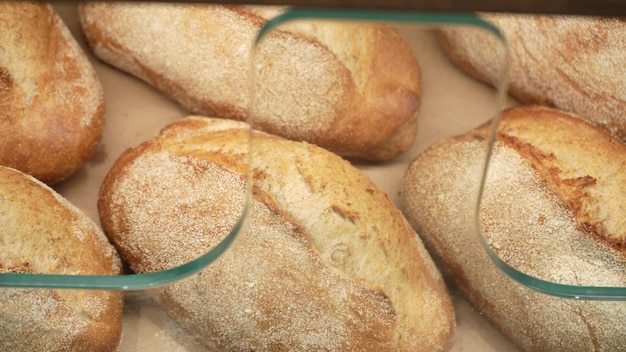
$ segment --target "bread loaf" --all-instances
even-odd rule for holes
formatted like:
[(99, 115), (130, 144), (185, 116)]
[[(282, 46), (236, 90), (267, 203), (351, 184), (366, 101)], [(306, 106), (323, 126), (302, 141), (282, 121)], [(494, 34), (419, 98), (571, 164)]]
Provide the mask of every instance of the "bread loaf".
[[(524, 103), (545, 105), (571, 112), (606, 129), (619, 138), (626, 142), (626, 35), (626, 21), (621, 18), (573, 17), (536, 15), (484, 14), (485, 19), (496, 25), (506, 37), (511, 50), (510, 93)], [(500, 79), (497, 68), (499, 55), (495, 55), (500, 44), (483, 31), (471, 29), (450, 29), (441, 31), (442, 46), (453, 62), (472, 76), (492, 84)]]
[[(626, 287), (626, 258), (624, 254), (626, 199), (626, 145), (603, 130), (575, 116), (549, 108), (533, 106), (523, 106), (505, 111), (502, 117), (481, 203), (479, 222), (486, 241), (503, 260), (520, 271), (541, 279), (568, 285)], [(401, 193), (401, 207), (446, 276), (488, 317), (508, 336), (526, 351), (620, 351), (626, 348), (623, 323), (626, 319), (626, 304), (622, 302), (609, 302), (566, 299), (540, 293), (518, 284), (496, 268), (482, 246), (474, 224), (479, 181), (484, 163), (489, 126), (485, 125), (464, 135), (444, 140), (427, 149), (412, 162), (406, 174)]]
[[(199, 274), (162, 288), (155, 297), (180, 323), (217, 351), (443, 351), (450, 348), (454, 327), (453, 309), (443, 281), (416, 234), (385, 194), (358, 170), (334, 154), (308, 143), (292, 141), (255, 131), (253, 165), (255, 182), (247, 220), (248, 226), (226, 253)], [(104, 230), (135, 272), (150, 272), (176, 267), (205, 253), (225, 236), (241, 216), (245, 201), (248, 128), (243, 122), (192, 116), (169, 125), (156, 138), (125, 152), (116, 162), (101, 187), (98, 208)]]
[(341, 23), (304, 20), (283, 26), (264, 40), (255, 60), (258, 70), (255, 89), (257, 100), (253, 114), (249, 109), (252, 44), (262, 25), (270, 18), (282, 12), (284, 8), (210, 5), (205, 4), (123, 3), (84, 3), (80, 9), (80, 21), (87, 41), (98, 58), (147, 82), (194, 114), (247, 121), (268, 132), (291, 139), (311, 142), (344, 156), (374, 160), (387, 160), (405, 151), (413, 144), (421, 95), (419, 67), (408, 46), (396, 30), (386, 26), (353, 22)]
[[(0, 167), (0, 261), (0, 273), (18, 273), (78, 275), (112, 275), (121, 273), (121, 263), (118, 255), (99, 227), (66, 200), (41, 182), (14, 169)], [(120, 342), (122, 327), (122, 295), (118, 292), (87, 290), (35, 289), (0, 288), (0, 351), (116, 351)]]
[(70, 176), (84, 164), (92, 154), (101, 138), (104, 118), (104, 100), (101, 86), (90, 63), (60, 18), (50, 5), (43, 2), (15, 2), (9, 1), (0, 3), (0, 42), (3, 46), (0, 55), (0, 164), (20, 170), (37, 178), (48, 184), (54, 184)]

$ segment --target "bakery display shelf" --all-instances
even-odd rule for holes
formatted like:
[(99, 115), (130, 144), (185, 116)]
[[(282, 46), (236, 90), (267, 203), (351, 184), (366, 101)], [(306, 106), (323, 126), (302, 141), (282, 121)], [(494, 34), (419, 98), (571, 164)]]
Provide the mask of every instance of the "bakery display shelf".
[[(93, 289), (133, 291), (164, 285), (178, 280), (197, 272), (217, 259), (235, 239), (244, 226), (247, 207), (241, 210), (241, 217), (221, 243), (205, 254), (196, 259), (178, 267), (158, 272), (115, 276), (32, 274), (11, 273), (1, 275), (0, 287), (23, 287)], [(451, 25), (472, 26), (483, 28), (501, 39), (498, 29), (473, 14), (445, 14), (410, 12), (384, 12), (361, 10), (350, 11), (315, 9), (290, 9), (265, 25), (258, 34), (255, 48), (261, 45), (262, 39), (278, 26), (290, 21), (324, 20), (345, 21), (375, 21), (395, 25), (412, 25), (423, 31), (429, 31), (441, 26)], [(81, 192), (81, 181), (81, 173), (90, 173), (92, 168), (102, 173), (106, 173), (115, 159), (110, 157), (109, 150), (112, 144), (119, 144), (118, 135), (105, 136), (101, 144), (101, 148), (87, 165), (75, 177), (55, 187), (60, 193), (71, 199), (75, 192)], [(92, 209), (98, 196), (93, 192), (99, 188), (99, 184), (90, 182), (90, 178), (89, 182), (91, 199), (87, 198), (87, 193), (76, 194), (77, 197), (85, 197), (80, 202), (94, 202), (90, 204), (84, 204), (89, 208), (78, 206), (87, 212), (94, 221), (99, 222), (96, 210)], [(504, 78), (498, 95), (491, 98), (490, 111), (484, 118), (494, 117), (502, 108), (506, 92)], [(119, 105), (123, 107), (119, 100), (112, 101), (110, 92), (105, 88), (105, 93), (107, 116), (107, 125), (111, 125), (115, 116), (115, 106)], [(133, 138), (121, 145), (117, 152), (146, 140), (150, 135), (142, 133), (140, 138)], [(101, 157), (98, 153), (106, 153), (107, 165), (103, 168), (95, 164)], [(71, 28), (77, 40), (81, 38), (80, 28), (75, 24)], [(251, 108), (254, 112), (255, 93), (252, 89), (250, 93)], [(92, 61), (97, 68), (101, 63), (91, 56)], [(119, 129), (126, 130), (133, 126), (123, 125)], [(161, 128), (166, 124), (155, 124), (153, 128)], [(254, 149), (249, 154), (254, 162)], [(89, 55), (89, 49), (83, 44), (83, 48)], [(133, 116), (129, 116), (125, 122), (132, 121)], [(255, 67), (253, 54), (251, 67)], [(250, 149), (255, 144), (250, 139)], [(249, 121), (253, 126), (256, 121)], [(107, 77), (100, 77), (104, 81)]]
[[(318, 19), (349, 20), (370, 20), (393, 23), (407, 40), (420, 65), (423, 91), (416, 142), (410, 151), (390, 161), (379, 163), (354, 162), (356, 166), (375, 182), (395, 204), (399, 203), (398, 188), (408, 165), (420, 152), (443, 138), (463, 133), (497, 116), (503, 108), (519, 104), (514, 100), (506, 96), (506, 75), (504, 75), (499, 89), (495, 90), (466, 76), (451, 65), (439, 47), (434, 30), (441, 26), (478, 26), (499, 37), (499, 30), (471, 14), (463, 14), (357, 11), (314, 9), (294, 9), (267, 24), (259, 34), (257, 44), (262, 46), (262, 38), (273, 30), (290, 21)], [(101, 62), (90, 53), (82, 38), (74, 2), (55, 2), (55, 7), (87, 54), (97, 72), (104, 89), (107, 120), (101, 145), (94, 155), (76, 175), (53, 188), (82, 210), (95, 222), (99, 223), (96, 202), (100, 186), (109, 169), (123, 151), (153, 137), (166, 125), (188, 115), (179, 105), (161, 95), (158, 91), (135, 78)], [(213, 262), (234, 241), (244, 225), (246, 209), (242, 209), (241, 219), (222, 243), (201, 257), (180, 267), (156, 273), (115, 276), (76, 276), (21, 274), (4, 274), (0, 276), (0, 286), (28, 288), (37, 287), (125, 291), (124, 333), (120, 352), (139, 351), (165, 347), (170, 351), (206, 351), (205, 347), (176, 324), (150, 297), (153, 288), (194, 275)], [(457, 323), (452, 351), (517, 351), (516, 347), (496, 329), (458, 293), (451, 288)], [(509, 276), (523, 285), (547, 294), (571, 298), (597, 300), (626, 300), (626, 287), (584, 287), (570, 286), (539, 280), (516, 270), (503, 261), (494, 253), (481, 235), (477, 233), (476, 241), (481, 241), (495, 264)], [(486, 150), (486, 168), (490, 150)], [(250, 101), (255, 101), (253, 90)], [(484, 182), (484, 176), (476, 182)]]
[[(503, 108), (506, 95), (508, 54), (505, 40), (496, 27), (472, 14), (459, 14), (380, 11), (366, 10), (316, 9), (302, 9), (294, 8), (269, 21), (258, 34), (256, 45), (260, 45), (266, 35), (280, 26), (290, 22), (298, 22), (311, 20), (360, 21), (376, 21), (397, 24), (412, 24), (431, 29), (443, 26), (470, 26), (482, 28), (498, 38), (502, 44), (502, 56), (501, 79), (495, 97), (493, 112), (487, 116), (494, 118), (493, 129), (497, 128), (498, 114)], [(134, 290), (167, 284), (192, 274), (214, 261), (228, 246), (235, 238), (241, 227), (245, 212), (245, 208), (242, 212), (242, 219), (224, 239), (222, 243), (204, 255), (182, 266), (160, 272), (119, 276), (77, 276), (10, 274), (4, 275), (0, 284), (9, 287), (41, 287)], [(517, 270), (499, 257), (489, 246), (482, 235), (478, 234), (479, 239), (496, 266), (512, 278), (525, 286), (545, 293), (569, 298), (603, 300), (626, 300), (626, 287), (616, 287), (572, 286), (540, 279)], [(492, 144), (486, 152), (485, 167), (487, 167)], [(251, 90), (250, 101), (255, 102), (255, 91)], [(478, 182), (483, 183), (486, 171)], [(493, 143), (493, 131), (490, 144)], [(250, 67), (255, 67), (253, 61)], [(255, 108), (253, 103), (251, 109)]]

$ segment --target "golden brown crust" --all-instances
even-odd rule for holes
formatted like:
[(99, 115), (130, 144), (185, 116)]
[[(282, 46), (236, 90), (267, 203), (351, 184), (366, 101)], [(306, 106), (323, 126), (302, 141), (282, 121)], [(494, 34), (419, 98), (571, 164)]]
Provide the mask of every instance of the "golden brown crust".
[[(615, 136), (626, 142), (626, 85), (624, 75), (626, 43), (623, 34), (626, 29), (626, 21), (621, 18), (572, 17), (531, 15), (485, 14), (484, 18), (497, 26), (506, 37), (511, 51), (510, 93), (524, 103), (544, 105), (571, 112), (606, 129)], [(501, 56), (495, 54), (499, 46), (495, 39), (484, 31), (464, 29), (446, 29), (440, 33), (444, 50), (457, 66), (479, 80), (493, 84), (501, 79), (493, 70)]]
[[(206, 344), (219, 350), (289, 350), (297, 346), (303, 350), (398, 351), (444, 351), (450, 347), (454, 326), (453, 310), (443, 282), (417, 236), (391, 202), (372, 182), (339, 157), (311, 144), (295, 142), (267, 134), (255, 133), (253, 155), (255, 182), (247, 229), (229, 250), (199, 275), (163, 289), (158, 298), (181, 323), (200, 337)], [(105, 231), (117, 244), (122, 254), (132, 252), (127, 258), (134, 271), (154, 271), (179, 265), (204, 253), (230, 230), (240, 216), (244, 201), (248, 131), (245, 124), (232, 121), (195, 117), (189, 117), (166, 127), (158, 137), (126, 152), (107, 176), (100, 193), (99, 210)], [(182, 209), (183, 203), (188, 205), (182, 213), (167, 209)], [(168, 239), (170, 233), (186, 234)], [(149, 178), (158, 171), (159, 178)]]
[[(503, 117), (499, 127), (498, 138), (529, 161), (547, 183), (548, 188), (559, 197), (562, 202), (573, 214), (580, 230), (620, 251), (626, 255), (626, 218), (620, 214), (626, 214), (626, 194), (615, 190), (626, 190), (626, 174), (621, 171), (626, 170), (626, 144), (595, 126), (560, 111), (535, 106), (509, 109)], [(478, 132), (486, 137), (489, 128), (485, 126)], [(551, 119), (548, 124), (543, 119)]]
[(101, 86), (88, 60), (60, 18), (48, 3), (4, 2), (0, 6), (0, 41), (3, 47), (0, 57), (0, 143), (0, 165), (15, 168), (32, 175), (48, 184), (54, 184), (68, 177), (83, 165), (94, 151), (101, 137), (104, 120), (104, 104)]
[[(409, 48), (396, 30), (386, 26), (363, 24), (301, 21), (283, 26), (263, 40), (257, 59), (260, 69), (256, 91), (258, 103), (253, 112), (249, 112), (249, 58), (253, 38), (269, 16), (280, 13), (281, 8), (200, 5), (86, 3), (80, 9), (82, 29), (96, 56), (105, 61), (144, 80), (178, 102), (192, 113), (248, 121), (270, 133), (296, 140), (306, 140), (344, 156), (376, 160), (390, 159), (405, 151), (412, 145), (417, 126), (417, 117), (421, 96), (419, 67)], [(160, 22), (162, 26), (154, 26), (149, 19)]]
[[(624, 255), (585, 233), (587, 221), (611, 231), (603, 235), (611, 239), (623, 236), (624, 201), (619, 193), (624, 187), (623, 173), (624, 163), (623, 143), (602, 130), (574, 116), (544, 107), (525, 106), (507, 110), (503, 114), (480, 209), (480, 227), (487, 242), (504, 261), (522, 272), (541, 279), (579, 286), (626, 286), (626, 259)], [(412, 163), (407, 171), (401, 193), (402, 209), (448, 278), (488, 317), (508, 336), (527, 351), (619, 350), (626, 346), (621, 322), (626, 318), (626, 306), (621, 302), (578, 301), (554, 297), (525, 288), (497, 269), (482, 247), (474, 224), (478, 187), (486, 152), (487, 124), (466, 134), (445, 140), (429, 148)]]
[[(64, 199), (42, 183), (16, 170), (0, 167), (0, 243), (0, 272), (79, 275), (116, 275), (121, 273), (121, 263), (117, 254), (100, 229), (89, 219)], [(0, 351), (116, 351), (120, 342), (122, 326), (122, 295), (118, 292), (88, 290), (32, 289), (5, 289), (0, 290)]]

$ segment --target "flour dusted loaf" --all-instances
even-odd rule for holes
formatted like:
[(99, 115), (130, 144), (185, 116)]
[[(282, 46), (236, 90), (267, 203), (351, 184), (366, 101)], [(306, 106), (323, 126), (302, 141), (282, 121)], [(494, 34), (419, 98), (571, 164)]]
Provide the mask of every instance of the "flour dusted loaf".
[(94, 151), (101, 138), (104, 120), (104, 103), (101, 85), (89, 61), (60, 18), (50, 5), (44, 2), (3, 1), (0, 5), (0, 165), (17, 169), (34, 176), (47, 184), (53, 184), (65, 179), (82, 167)]
[[(624, 18), (609, 18), (500, 14), (484, 14), (485, 19), (496, 25), (507, 38), (511, 52), (510, 93), (524, 103), (545, 105), (568, 111), (605, 128), (622, 140), (626, 141), (626, 22)], [(441, 38), (443, 47), (452, 61), (472, 76), (492, 84), (499, 79), (496, 60), (501, 56), (495, 54), (499, 44), (487, 32), (471, 29), (450, 29), (442, 31)]]
[[(546, 107), (524, 106), (508, 110), (503, 114), (480, 208), (480, 226), (487, 242), (504, 261), (523, 272), (545, 280), (572, 285), (626, 287), (626, 259), (624, 248), (626, 232), (626, 145), (603, 130), (575, 116)], [(401, 207), (446, 276), (488, 317), (508, 336), (526, 351), (621, 351), (626, 349), (626, 337), (623, 324), (626, 319), (626, 304), (622, 302), (609, 302), (566, 299), (539, 293), (518, 284), (496, 268), (482, 246), (474, 226), (478, 184), (485, 158), (488, 129), (486, 125), (463, 135), (443, 140), (418, 156), (408, 169), (401, 192)]]
[(258, 103), (252, 115), (249, 109), (250, 54), (257, 32), (266, 21), (285, 9), (274, 7), (227, 6), (202, 4), (129, 3), (84, 3), (80, 9), (80, 19), (85, 37), (98, 58), (147, 82), (194, 114), (247, 121), (267, 132), (291, 139), (311, 142), (344, 156), (374, 160), (387, 160), (405, 151), (412, 145), (416, 131), (421, 94), (419, 67), (409, 47), (398, 32), (388, 26), (350, 22), (339, 23), (305, 20), (282, 27), (263, 42), (256, 59), (259, 71), (255, 88)]
[[(0, 166), (0, 273), (84, 275), (115, 275), (121, 273), (121, 263), (118, 254), (97, 225), (66, 200), (44, 184), (30, 176), (10, 168)], [(88, 290), (30, 289), (0, 288), (0, 351), (117, 351), (121, 336), (122, 324), (122, 298), (119, 292)]]
[[(391, 201), (362, 173), (338, 156), (314, 145), (255, 132), (253, 166), (255, 180), (248, 218), (248, 228), (222, 256), (199, 274), (161, 289), (156, 298), (180, 323), (217, 351), (443, 351), (450, 348), (454, 327), (453, 307), (441, 277), (418, 237)], [(229, 232), (242, 214), (246, 191), (247, 124), (237, 121), (191, 116), (169, 125), (155, 138), (125, 152), (116, 162), (102, 185), (98, 207), (103, 228), (135, 272), (150, 272), (176, 267), (204, 254)]]

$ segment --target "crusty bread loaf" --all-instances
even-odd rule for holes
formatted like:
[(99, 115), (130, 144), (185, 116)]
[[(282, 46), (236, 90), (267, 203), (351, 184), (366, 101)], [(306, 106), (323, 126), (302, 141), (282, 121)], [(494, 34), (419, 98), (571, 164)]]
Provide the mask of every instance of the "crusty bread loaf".
[[(571, 112), (607, 129), (615, 136), (626, 142), (626, 35), (626, 21), (621, 18), (607, 18), (497, 14), (484, 14), (485, 18), (496, 25), (507, 38), (511, 52), (510, 93), (524, 103), (545, 105)], [(484, 31), (462, 28), (450, 29), (441, 31), (442, 46), (454, 63), (474, 77), (492, 84), (498, 81), (497, 69), (499, 55), (495, 55), (498, 43)]]
[(104, 103), (101, 85), (89, 61), (60, 18), (49, 4), (42, 2), (8, 2), (0, 2), (0, 42), (3, 46), (0, 55), (0, 164), (20, 170), (37, 178), (48, 184), (54, 184), (68, 177), (85, 164), (101, 139), (104, 117)]
[(258, 71), (254, 115), (249, 110), (250, 53), (255, 36), (265, 21), (284, 10), (273, 7), (243, 7), (201, 4), (127, 3), (83, 3), (79, 12), (82, 29), (89, 44), (98, 58), (145, 81), (179, 103), (191, 113), (247, 121), (267, 132), (291, 139), (312, 142), (343, 156), (376, 160), (389, 159), (407, 150), (413, 143), (421, 94), (419, 67), (408, 46), (396, 30), (387, 26), (351, 22), (347, 23), (302, 21), (280, 28), (263, 41), (256, 60)]
[[(161, 289), (156, 298), (180, 323), (217, 351), (443, 351), (450, 348), (454, 327), (453, 309), (443, 281), (418, 237), (384, 193), (359, 171), (338, 156), (314, 145), (255, 132), (253, 162), (255, 179), (247, 229), (226, 253), (199, 274)], [(98, 206), (103, 228), (135, 272), (147, 272), (176, 267), (205, 253), (228, 233), (241, 215), (245, 201), (248, 128), (242, 122), (202, 117), (188, 117), (166, 127), (158, 137), (126, 152), (118, 159), (102, 185)]]
[[(115, 275), (121, 273), (121, 264), (118, 254), (97, 225), (49, 187), (32, 177), (10, 168), (0, 167), (0, 273), (21, 273), (83, 275)], [(86, 290), (35, 289), (0, 288), (0, 351), (116, 351), (120, 342), (122, 327), (122, 295), (118, 292)]]
[[(577, 117), (549, 108), (533, 106), (523, 106), (509, 110), (503, 114), (480, 208), (480, 225), (487, 242), (502, 259), (518, 270), (542, 279), (563, 284), (618, 287), (626, 286), (626, 258), (624, 251), (626, 200), (626, 145), (603, 130)], [(408, 169), (401, 193), (401, 207), (447, 277), (488, 317), (508, 336), (527, 351), (621, 351), (626, 349), (626, 337), (623, 324), (626, 319), (626, 304), (621, 302), (581, 301), (560, 298), (536, 292), (515, 282), (494, 266), (481, 244), (474, 225), (478, 186), (485, 158), (488, 126), (483, 126), (464, 135), (447, 139), (429, 148), (415, 159)]]

